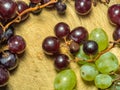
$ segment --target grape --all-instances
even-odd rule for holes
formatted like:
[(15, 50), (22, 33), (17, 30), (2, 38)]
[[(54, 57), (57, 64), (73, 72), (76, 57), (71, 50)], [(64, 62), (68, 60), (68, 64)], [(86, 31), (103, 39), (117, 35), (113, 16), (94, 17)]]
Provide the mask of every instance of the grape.
[[(17, 4), (17, 9), (18, 13), (21, 13), (25, 10), (29, 8), (29, 6), (23, 1), (18, 1), (16, 2)], [(30, 13), (25, 13), (27, 14), (24, 14), (21, 18), (22, 21), (28, 18), (29, 14)]]
[(60, 1), (58, 1), (55, 5), (56, 9), (59, 14), (64, 14), (66, 10), (67, 7), (66, 4)]
[(16, 35), (14, 36), (12, 36), (8, 41), (9, 50), (13, 53), (20, 54), (24, 52), (26, 46), (26, 42), (25, 42), (24, 38), (20, 37), (22, 36)]
[(120, 90), (120, 81), (116, 81), (116, 83), (115, 81), (113, 85), (112, 83), (112, 86), (109, 88), (107, 89), (112, 90)]
[(64, 22), (60, 22), (56, 24), (54, 28), (54, 32), (55, 34), (58, 38), (62, 38), (66, 36), (70, 33), (70, 29), (69, 25)]
[(9, 76), (10, 76), (9, 72), (4, 66), (0, 65), (0, 87), (2, 87), (6, 85), (7, 85), (7, 84), (9, 80)]
[(75, 10), (79, 13), (77, 14), (84, 15), (88, 14), (91, 10), (92, 4), (92, 0), (75, 0)]
[[(31, 12), (35, 15), (36, 15), (40, 14), (42, 10), (42, 8), (40, 8), (34, 11)], [(31, 3), (30, 1), (29, 6), (29, 7), (33, 8), (38, 4), (34, 3)]]
[(75, 87), (77, 80), (76, 76), (73, 70), (69, 69), (68, 70), (64, 70), (57, 74), (57, 75), (54, 82), (54, 86), (55, 90), (73, 90), (74, 86)]
[(80, 47), (79, 44), (73, 41), (72, 41), (69, 46), (70, 50), (71, 53), (75, 53), (79, 51)]
[(53, 36), (49, 36), (47, 37), (43, 40), (42, 47), (45, 53), (49, 55), (51, 55), (55, 54), (59, 52), (60, 45), (60, 41), (58, 40), (59, 39)]
[(116, 27), (116, 28), (113, 33), (113, 39), (116, 40), (120, 39), (120, 26)]
[(80, 48), (79, 52), (75, 55), (76, 57), (80, 59), (80, 61), (78, 61), (78, 64), (82, 64), (87, 63), (85, 61), (90, 59), (90, 56), (85, 54), (83, 50), (83, 45), (81, 45)]
[(86, 54), (90, 55), (91, 54), (96, 54), (98, 50), (98, 45), (95, 41), (91, 40), (86, 41), (83, 45), (83, 50)]
[(115, 4), (111, 6), (108, 8), (108, 17), (111, 23), (113, 24), (120, 25), (120, 4)]
[(69, 63), (69, 57), (67, 55), (63, 54), (58, 54), (55, 59), (54, 64), (57, 70), (62, 70), (68, 67)]
[(98, 46), (98, 50), (99, 52), (107, 48), (109, 43), (108, 41), (108, 37), (106, 33), (103, 29), (99, 28), (94, 29), (90, 34), (89, 37), (90, 40), (93, 40), (97, 42)]
[(12, 70), (16, 68), (18, 64), (18, 60), (17, 55), (10, 52), (11, 51), (6, 50), (6, 51), (3, 52), (5, 53), (0, 53), (0, 64), (1, 64), (6, 68), (9, 70)]
[(5, 20), (11, 19), (11, 18), (15, 17), (17, 8), (17, 6), (14, 0), (0, 0), (0, 17)]
[(70, 33), (69, 37), (68, 38), (80, 44), (84, 42), (84, 41), (88, 39), (88, 31), (83, 27), (77, 27), (73, 29)]
[(95, 83), (96, 87), (101, 89), (105, 89), (111, 86), (112, 82), (112, 79), (109, 75), (105, 74), (101, 74), (97, 75), (95, 79)]
[(84, 80), (89, 81), (93, 81), (95, 79), (96, 75), (98, 75), (99, 72), (98, 71), (95, 65), (96, 64), (88, 63), (83, 65), (82, 65), (80, 69), (80, 74), (83, 79)]
[(108, 52), (104, 54), (100, 56), (101, 57), (97, 60), (96, 61), (95, 63), (98, 69), (101, 73), (107, 74), (113, 71), (114, 72), (118, 69), (119, 65), (117, 57), (112, 53), (110, 52)]

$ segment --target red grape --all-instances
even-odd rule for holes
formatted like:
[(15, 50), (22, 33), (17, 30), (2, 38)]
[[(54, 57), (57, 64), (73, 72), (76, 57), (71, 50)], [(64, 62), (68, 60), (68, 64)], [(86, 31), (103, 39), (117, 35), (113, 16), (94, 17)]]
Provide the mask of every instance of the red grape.
[(55, 34), (58, 38), (62, 38), (66, 36), (70, 33), (70, 29), (69, 25), (63, 22), (59, 22), (61, 23), (56, 24), (54, 30)]
[(92, 4), (92, 0), (75, 0), (75, 10), (79, 13), (77, 14), (84, 15), (88, 14), (91, 10)]
[(88, 39), (88, 31), (83, 27), (78, 27), (74, 29), (73, 29), (69, 35), (69, 37), (67, 38), (71, 39), (76, 42), (80, 44), (84, 42), (84, 41)]
[(112, 5), (110, 8), (109, 6), (108, 12), (108, 16), (110, 20), (111, 23), (113, 24), (120, 25), (120, 4), (116, 4)]
[(17, 35), (13, 36), (8, 40), (8, 42), (9, 49), (12, 53), (21, 54), (23, 52), (24, 52), (26, 45), (25, 41), (21, 36)]
[(59, 52), (60, 44), (59, 40), (57, 40), (59, 39), (53, 36), (49, 36), (47, 37), (43, 40), (42, 47), (45, 53), (49, 55), (51, 55), (55, 54)]
[(116, 28), (113, 33), (113, 39), (116, 40), (120, 39), (120, 26), (116, 27)]

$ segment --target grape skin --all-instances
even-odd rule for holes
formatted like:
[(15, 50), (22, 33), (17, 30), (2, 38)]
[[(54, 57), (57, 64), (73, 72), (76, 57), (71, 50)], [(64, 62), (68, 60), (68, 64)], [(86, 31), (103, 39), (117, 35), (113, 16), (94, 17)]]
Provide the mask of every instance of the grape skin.
[(97, 28), (93, 30), (92, 31), (89, 36), (89, 39), (92, 40), (96, 41), (98, 45), (98, 50), (99, 52), (107, 48), (109, 43), (107, 34), (106, 33), (102, 28)]
[(112, 79), (109, 75), (105, 74), (101, 74), (97, 75), (95, 79), (95, 83), (96, 87), (101, 89), (105, 89), (111, 86), (113, 80)]
[(99, 73), (95, 65), (96, 64), (88, 63), (83, 65), (82, 65), (80, 69), (80, 74), (83, 79), (87, 81), (93, 81), (95, 78)]
[(109, 52), (106, 53), (100, 56), (101, 57), (97, 60), (96, 61), (95, 63), (98, 69), (101, 73), (108, 74), (113, 71), (113, 72), (117, 71), (117, 70), (119, 67), (118, 59), (117, 58), (113, 53)]
[(68, 70), (64, 70), (57, 74), (57, 75), (54, 82), (54, 86), (55, 90), (73, 90), (74, 86), (75, 87), (77, 80), (76, 76), (73, 70), (69, 69)]

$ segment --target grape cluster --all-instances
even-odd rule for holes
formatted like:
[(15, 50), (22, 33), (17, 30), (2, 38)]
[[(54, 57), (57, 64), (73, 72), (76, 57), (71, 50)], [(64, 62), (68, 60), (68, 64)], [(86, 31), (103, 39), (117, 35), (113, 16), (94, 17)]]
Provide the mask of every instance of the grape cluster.
[[(79, 66), (80, 64), (80, 75), (83, 80), (88, 81), (94, 81), (95, 86), (98, 88), (102, 89), (106, 89), (113, 85), (115, 78), (114, 80), (111, 74), (112, 73), (116, 73), (117, 70), (118, 72), (119, 66), (118, 60), (117, 57), (112, 53), (108, 51), (111, 49), (111, 45), (109, 48), (109, 42), (108, 37), (105, 31), (101, 28), (96, 28), (89, 33), (88, 32), (86, 28), (82, 26), (77, 27), (72, 30), (71, 30), (69, 25), (67, 23), (63, 22), (60, 22), (55, 25), (54, 30), (55, 36), (50, 36), (46, 37), (43, 41), (42, 46), (43, 49), (45, 54), (49, 55), (53, 55), (55, 57), (54, 62), (55, 69), (59, 72), (55, 79), (54, 84), (54, 86), (55, 90), (73, 90), (74, 86), (75, 88), (76, 80), (76, 76), (72, 69), (70, 69), (70, 62), (74, 61), (78, 63)], [(60, 48), (63, 47), (67, 48), (68, 53), (67, 54), (62, 52)], [(71, 55), (74, 60), (70, 60)], [(63, 42), (62, 42), (64, 39), (64, 45)]]

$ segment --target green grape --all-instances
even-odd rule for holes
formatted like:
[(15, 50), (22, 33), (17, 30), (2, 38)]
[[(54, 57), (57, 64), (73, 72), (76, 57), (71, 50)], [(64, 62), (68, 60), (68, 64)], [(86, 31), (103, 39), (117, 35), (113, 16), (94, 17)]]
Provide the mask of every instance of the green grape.
[(76, 55), (76, 57), (80, 59), (80, 61), (78, 61), (78, 64), (85, 64), (87, 59), (88, 61), (90, 58), (90, 56), (85, 54), (83, 50), (83, 46), (84, 45), (80, 46), (80, 50), (79, 51)]
[(97, 88), (104, 89), (109, 88), (112, 84), (113, 79), (111, 78), (112, 77), (106, 74), (100, 74), (98, 75), (97, 75), (94, 81)]
[(59, 73), (58, 74), (55, 79), (54, 84), (54, 86), (55, 90), (73, 90), (74, 86), (75, 87), (77, 80), (76, 76), (73, 70), (69, 69), (68, 70), (64, 70)]
[(98, 50), (99, 52), (107, 48), (109, 43), (107, 34), (106, 33), (103, 29), (99, 28), (94, 29), (90, 34), (89, 37), (90, 40), (93, 40), (97, 42), (98, 46)]
[(99, 73), (95, 65), (96, 64), (88, 63), (83, 65), (82, 65), (80, 69), (80, 74), (83, 79), (84, 80), (89, 81), (93, 81), (95, 79), (96, 75), (100, 74)]
[(108, 73), (117, 71), (119, 67), (118, 59), (117, 58), (113, 53), (109, 52), (106, 53), (100, 56), (101, 57), (97, 60), (96, 61), (95, 63), (98, 69), (101, 73), (108, 74)]
[(114, 84), (108, 89), (111, 90), (120, 90), (120, 81), (118, 81), (114, 82)]

